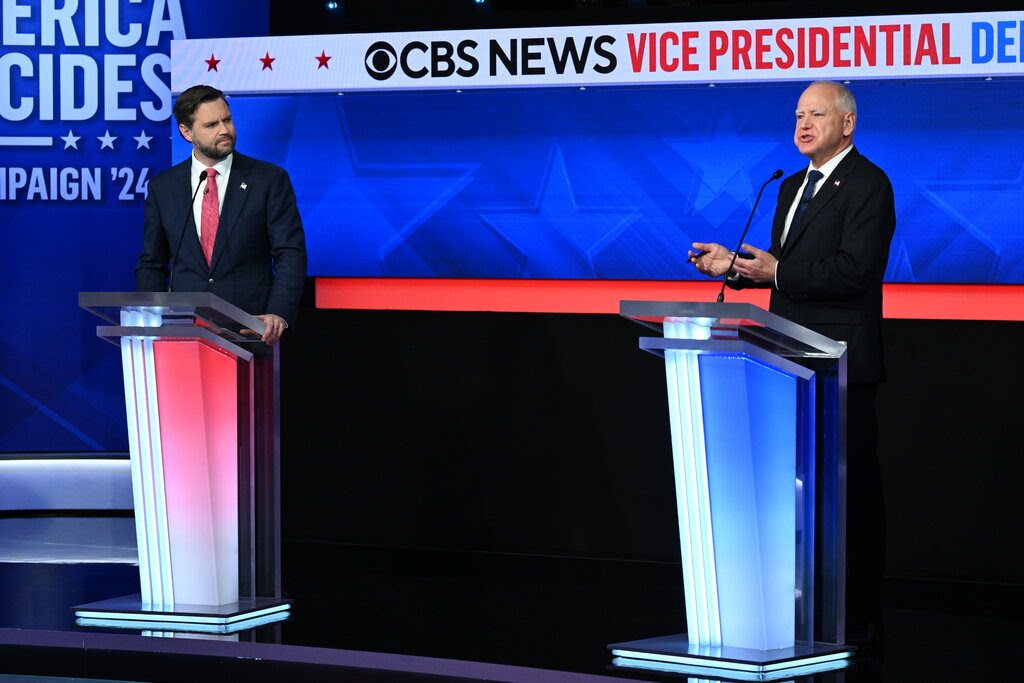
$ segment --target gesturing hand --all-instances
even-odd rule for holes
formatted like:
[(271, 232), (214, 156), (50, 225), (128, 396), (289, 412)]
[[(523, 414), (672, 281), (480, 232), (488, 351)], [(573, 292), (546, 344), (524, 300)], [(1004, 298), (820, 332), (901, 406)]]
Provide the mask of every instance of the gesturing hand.
[(729, 268), (729, 264), (732, 259), (732, 252), (719, 244), (713, 243), (696, 243), (692, 244), (693, 249), (688, 252), (690, 261), (694, 264), (698, 271), (711, 277), (720, 277), (726, 274)]
[(775, 273), (778, 261), (771, 253), (743, 243), (742, 249), (755, 257), (751, 259), (738, 259), (732, 268), (742, 276), (759, 283), (773, 283), (775, 279)]

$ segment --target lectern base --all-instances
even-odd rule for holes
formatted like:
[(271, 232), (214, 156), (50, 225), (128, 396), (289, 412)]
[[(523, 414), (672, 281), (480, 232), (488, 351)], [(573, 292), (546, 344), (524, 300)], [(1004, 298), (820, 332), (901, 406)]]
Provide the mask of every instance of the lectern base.
[(237, 602), (220, 605), (203, 605), (177, 604), (173, 607), (164, 609), (144, 604), (138, 594), (80, 605), (73, 607), (78, 625), (130, 629), (163, 630), (220, 633), (232, 633), (288, 618), (291, 601), (271, 598), (242, 599)]
[(731, 647), (701, 647), (689, 644), (686, 633), (612, 644), (608, 646), (614, 656), (613, 665), (620, 667), (650, 669), (740, 681), (769, 681), (843, 668), (847, 666), (853, 653), (853, 647), (819, 643), (765, 651)]

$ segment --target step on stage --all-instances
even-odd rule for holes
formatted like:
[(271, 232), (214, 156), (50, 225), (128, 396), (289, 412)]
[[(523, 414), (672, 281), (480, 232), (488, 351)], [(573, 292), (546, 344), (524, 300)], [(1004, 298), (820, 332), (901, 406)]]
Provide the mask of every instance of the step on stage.
[[(606, 680), (687, 681), (688, 675), (660, 670), (616, 667), (606, 645), (682, 631), (685, 617), (677, 606), (683, 593), (677, 564), (334, 546), (285, 542), (283, 559), (285, 587), (294, 607), (287, 620), (228, 635), (196, 634), (157, 630), (99, 629), (76, 625), (72, 606), (137, 592), (138, 568), (127, 564), (77, 564), (0, 562), (0, 675), (65, 676), (133, 680), (227, 681), (385, 681), (420, 680), (591, 681)], [(875, 683), (882, 680), (1008, 680), (1017, 669), (1013, 659), (1024, 630), (1008, 599), (973, 588), (889, 582), (883, 641), (869, 652), (856, 654), (844, 670), (812, 675), (789, 674), (785, 679), (801, 683)], [(701, 681), (769, 680), (736, 674), (713, 677), (703, 673)]]

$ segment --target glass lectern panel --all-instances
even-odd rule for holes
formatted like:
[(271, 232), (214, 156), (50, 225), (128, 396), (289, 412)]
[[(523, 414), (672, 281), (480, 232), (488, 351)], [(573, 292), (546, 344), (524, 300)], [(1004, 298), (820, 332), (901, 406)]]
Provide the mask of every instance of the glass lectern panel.
[(640, 347), (665, 359), (688, 630), (686, 647), (713, 657), (717, 649), (763, 651), (843, 642), (844, 595), (843, 566), (845, 424), (845, 345), (752, 305), (732, 303), (622, 301), (620, 314), (661, 332), (661, 336), (640, 338)]

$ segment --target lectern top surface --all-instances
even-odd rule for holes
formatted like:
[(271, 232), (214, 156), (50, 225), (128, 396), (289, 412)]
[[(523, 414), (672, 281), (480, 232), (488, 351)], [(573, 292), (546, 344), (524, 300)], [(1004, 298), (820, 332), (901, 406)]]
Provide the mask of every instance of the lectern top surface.
[(139, 310), (159, 315), (165, 324), (193, 325), (210, 329), (217, 334), (238, 341), (247, 341), (238, 332), (242, 329), (250, 329), (261, 335), (265, 327), (262, 321), (209, 292), (81, 292), (79, 296), (79, 306), (116, 325), (121, 324), (121, 312), (125, 309)]
[(756, 343), (781, 355), (794, 356), (810, 356), (840, 358), (846, 351), (846, 344), (829, 338), (752, 304), (742, 303), (641, 301), (620, 301), (620, 314), (635, 321), (661, 330), (665, 324), (679, 323), (698, 328), (706, 328), (706, 339), (720, 339), (739, 338)]

